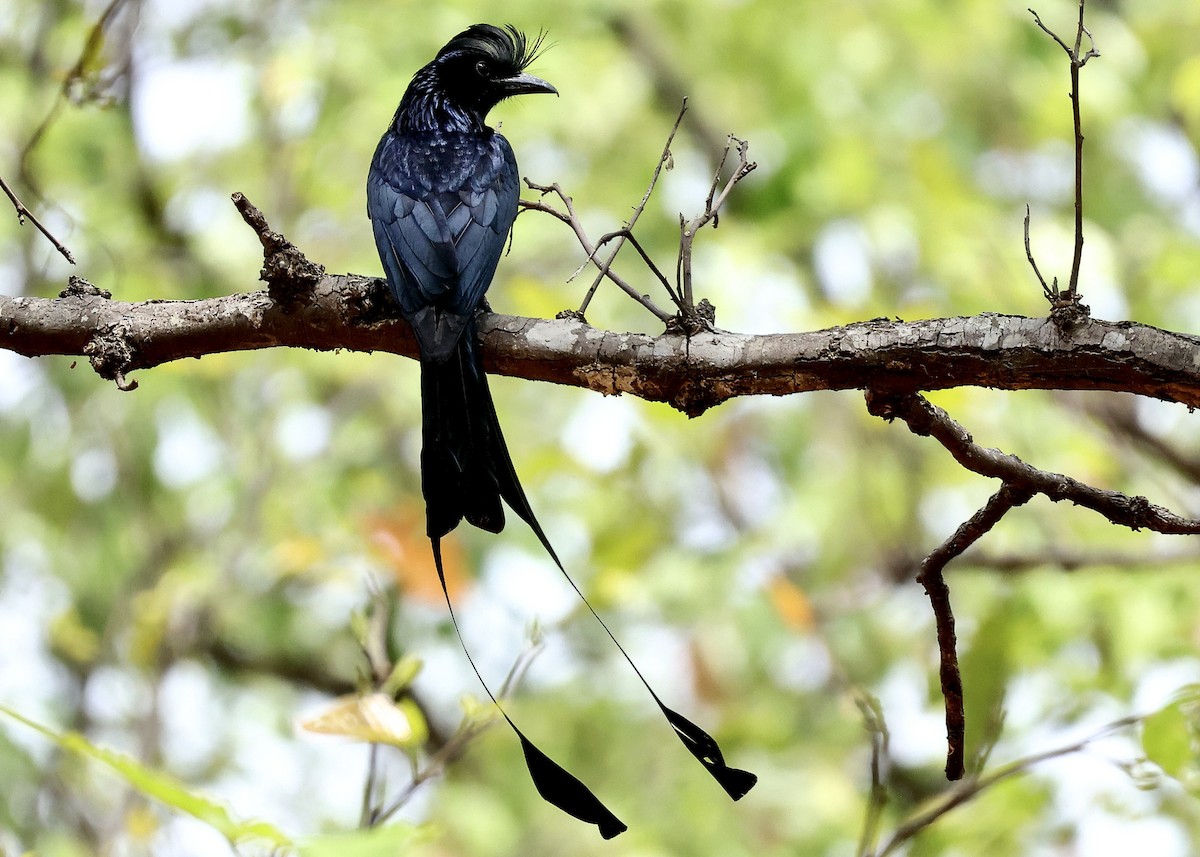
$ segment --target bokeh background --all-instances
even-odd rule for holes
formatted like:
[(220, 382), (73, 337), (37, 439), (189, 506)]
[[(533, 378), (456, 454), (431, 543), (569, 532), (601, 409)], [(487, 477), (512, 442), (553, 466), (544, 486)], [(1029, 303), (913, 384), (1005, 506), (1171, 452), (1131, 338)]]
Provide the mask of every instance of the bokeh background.
[[(685, 93), (692, 106), (638, 234), (667, 270), (673, 265), (680, 213), (698, 213), (727, 133), (748, 139), (758, 167), (696, 247), (696, 286), (725, 328), (750, 333), (813, 329), (867, 318), (1046, 312), (1021, 244), (1025, 204), (1042, 272), (1066, 278), (1071, 250), (1072, 158), (1067, 60), (1019, 2), (705, 0), (446, 2), (130, 0), (116, 4), (102, 35), (88, 41), (107, 4), (66, 0), (7, 0), (0, 18), (0, 172), (79, 258), (71, 269), (33, 229), (0, 212), (0, 293), (55, 296), (75, 272), (123, 300), (200, 298), (256, 289), (262, 250), (227, 198), (242, 190), (290, 240), (331, 271), (379, 274), (362, 192), (370, 155), (412, 73), (454, 33), (482, 19), (550, 33), (535, 72), (557, 84), (562, 97), (525, 98), (495, 110), (527, 176), (570, 192), (593, 238), (620, 225), (640, 198)], [(872, 706), (889, 729), (881, 839), (947, 788), (934, 623), (913, 569), (998, 487), (955, 466), (941, 447), (868, 416), (857, 392), (734, 401), (691, 421), (664, 406), (500, 377), (492, 385), (518, 470), (563, 561), (667, 701), (713, 731), (734, 764), (760, 774), (759, 788), (732, 805), (671, 736), (632, 674), (522, 526), (495, 536), (461, 530), (450, 543), (450, 585), (480, 669), (496, 685), (538, 638), (541, 647), (507, 707), (529, 736), (596, 790), (631, 827), (611, 844), (542, 802), (529, 783), (512, 733), (491, 728), (406, 803), (395, 821), (422, 841), (331, 852), (446, 855), (855, 855), (871, 791)], [(0, 704), (168, 773), (244, 818), (261, 817), (296, 839), (357, 827), (368, 756), (365, 745), (295, 729), (355, 687), (365, 668), (358, 641), (368, 604), (390, 612), (390, 654), (420, 658), (409, 724), (431, 738), (379, 754), (393, 796), (483, 698), (449, 626), (422, 534), (416, 364), (393, 356), (277, 350), (207, 357), (138, 373), (139, 390), (124, 394), (73, 358), (25, 359), (0, 351)], [(986, 769), (1079, 740), (1119, 717), (1154, 713), (1150, 720), (988, 789), (899, 849), (911, 855), (1190, 855), (1200, 834), (1193, 708), (1179, 700), (1200, 677), (1200, 551), (1193, 542), (1116, 529), (1089, 512), (1038, 499), (1013, 513), (950, 573), (966, 686), (970, 769)], [(1083, 69), (1087, 243), (1080, 289), (1097, 317), (1200, 330), (1200, 6), (1192, 0), (1095, 0), (1087, 16), (1103, 56)], [(1200, 514), (1198, 418), (1182, 407), (1116, 395), (962, 390), (934, 397), (983, 442), (1094, 484), (1145, 495), (1186, 515)], [(228, 843), (211, 825), (147, 799), (111, 772), (0, 714), (0, 854), (266, 854), (263, 842)], [(577, 306), (592, 277), (566, 282), (583, 255), (563, 224), (533, 212), (522, 216), (490, 296), (497, 311), (541, 317)], [(587, 313), (597, 327), (656, 332), (654, 318), (606, 284)], [(1038, 12), (1064, 39), (1073, 36), (1074, 2), (1039, 0)], [(656, 285), (630, 253), (621, 270), (650, 292)]]

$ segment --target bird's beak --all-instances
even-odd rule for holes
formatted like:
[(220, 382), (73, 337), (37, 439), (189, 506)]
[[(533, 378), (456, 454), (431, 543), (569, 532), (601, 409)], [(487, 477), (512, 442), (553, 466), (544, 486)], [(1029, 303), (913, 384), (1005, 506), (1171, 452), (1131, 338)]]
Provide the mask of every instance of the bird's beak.
[(557, 89), (547, 81), (527, 73), (522, 73), (515, 76), (496, 81), (506, 96), (513, 96), (522, 94), (543, 93), (550, 93), (558, 95)]

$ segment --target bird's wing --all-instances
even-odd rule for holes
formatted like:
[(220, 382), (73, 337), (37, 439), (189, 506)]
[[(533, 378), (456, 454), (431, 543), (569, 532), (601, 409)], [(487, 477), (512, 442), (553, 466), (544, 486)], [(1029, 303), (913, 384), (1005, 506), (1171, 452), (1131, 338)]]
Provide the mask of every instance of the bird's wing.
[(516, 213), (519, 192), (516, 162), (509, 145), (498, 135), (486, 140), (466, 140), (449, 147), (424, 146), (394, 135), (387, 135), (376, 153), (368, 179), (368, 211), (387, 278), (404, 316), (411, 322), (425, 356), (441, 360), (450, 353), (489, 286)]

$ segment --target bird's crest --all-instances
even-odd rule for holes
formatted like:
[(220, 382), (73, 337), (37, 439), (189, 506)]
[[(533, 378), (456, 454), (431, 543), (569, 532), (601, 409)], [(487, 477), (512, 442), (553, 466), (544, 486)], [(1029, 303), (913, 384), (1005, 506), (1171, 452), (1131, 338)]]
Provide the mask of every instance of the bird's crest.
[(524, 34), (511, 24), (502, 28), (488, 24), (475, 24), (457, 35), (438, 52), (438, 60), (454, 53), (485, 54), (499, 65), (509, 68), (514, 74), (522, 71), (536, 61), (543, 48), (545, 33), (541, 31), (531, 43)]

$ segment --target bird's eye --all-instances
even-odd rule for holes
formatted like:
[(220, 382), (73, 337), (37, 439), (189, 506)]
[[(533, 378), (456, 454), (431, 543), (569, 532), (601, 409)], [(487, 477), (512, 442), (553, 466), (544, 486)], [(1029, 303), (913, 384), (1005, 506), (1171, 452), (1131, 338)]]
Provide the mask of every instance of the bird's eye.
[(478, 75), (485, 78), (489, 76), (490, 72), (490, 66), (486, 61), (480, 60), (475, 65), (475, 70)]

